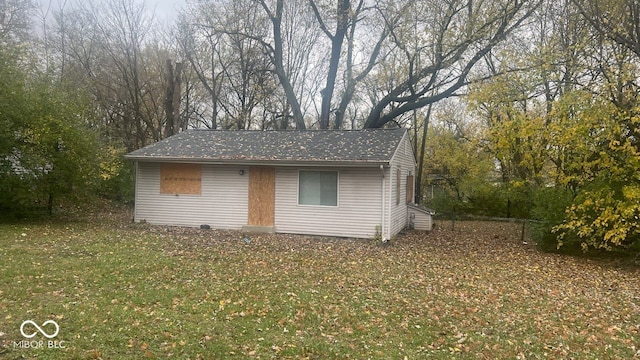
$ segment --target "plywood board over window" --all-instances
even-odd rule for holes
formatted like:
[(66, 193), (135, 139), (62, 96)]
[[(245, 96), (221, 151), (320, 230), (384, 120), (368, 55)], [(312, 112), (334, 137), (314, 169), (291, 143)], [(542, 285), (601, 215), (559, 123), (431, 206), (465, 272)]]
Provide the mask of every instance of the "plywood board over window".
[(202, 169), (200, 164), (196, 164), (162, 163), (160, 169), (160, 174), (161, 178), (160, 185), (160, 194), (174, 194), (197, 195), (201, 195), (202, 173)]
[(413, 203), (414, 199), (414, 179), (413, 175), (408, 175), (406, 178), (406, 202), (409, 203)]

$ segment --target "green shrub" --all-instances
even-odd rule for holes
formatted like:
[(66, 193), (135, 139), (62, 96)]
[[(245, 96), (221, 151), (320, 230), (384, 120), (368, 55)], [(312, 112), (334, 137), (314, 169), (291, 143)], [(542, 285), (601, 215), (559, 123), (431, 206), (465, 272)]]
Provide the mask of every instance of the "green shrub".
[[(531, 213), (533, 221), (531, 225), (531, 237), (537, 244), (539, 248), (545, 251), (554, 251), (558, 250), (558, 240), (556, 234), (552, 233), (552, 228), (564, 221), (566, 209), (571, 205), (573, 197), (571, 191), (563, 188), (550, 187), (541, 189), (536, 192), (533, 198), (533, 207)], [(565, 242), (565, 245), (572, 245)]]
[(97, 193), (102, 197), (124, 203), (128, 203), (134, 201), (135, 191), (134, 182), (135, 174), (134, 163), (124, 160), (125, 148), (109, 146), (102, 152), (100, 159), (100, 175), (97, 187)]
[(530, 218), (531, 214), (530, 212), (533, 205), (532, 194), (535, 191), (529, 186), (525, 185), (517, 187), (501, 184), (497, 185), (486, 182), (482, 183), (478, 182), (476, 186), (468, 190), (467, 193), (462, 195), (462, 201), (454, 191), (440, 191), (435, 194), (434, 198), (429, 201), (427, 205), (435, 210), (439, 214), (445, 217), (468, 215), (494, 217), (519, 218), (523, 219)]

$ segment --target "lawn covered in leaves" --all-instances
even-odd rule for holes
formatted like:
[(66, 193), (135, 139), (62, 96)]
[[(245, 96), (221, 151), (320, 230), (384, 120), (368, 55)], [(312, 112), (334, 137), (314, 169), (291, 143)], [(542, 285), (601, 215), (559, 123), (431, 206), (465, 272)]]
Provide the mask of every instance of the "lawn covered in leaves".
[[(640, 270), (604, 261), (541, 253), (520, 240), (520, 225), (504, 223), (458, 222), (453, 231), (449, 222), (440, 224), (432, 233), (408, 232), (385, 246), (368, 240), (333, 239), (288, 235), (245, 235), (239, 232), (162, 227), (130, 223), (129, 217), (100, 215), (85, 220), (31, 224), (0, 224), (0, 358), (83, 359), (172, 358), (189, 359), (237, 358), (294, 358), (413, 359), (432, 358), (507, 359), (566, 358), (592, 359), (640, 357)], [(49, 349), (41, 333), (30, 340), (44, 340), (44, 348), (20, 348), (20, 324), (29, 318), (39, 325), (52, 318), (61, 328), (55, 340), (64, 347)]]

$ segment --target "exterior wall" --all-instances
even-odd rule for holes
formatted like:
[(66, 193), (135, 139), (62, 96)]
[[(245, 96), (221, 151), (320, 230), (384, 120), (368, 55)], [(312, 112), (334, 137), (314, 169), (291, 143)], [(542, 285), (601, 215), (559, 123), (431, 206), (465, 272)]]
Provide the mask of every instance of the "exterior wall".
[(346, 237), (354, 237), (367, 238), (375, 236), (377, 226), (381, 224), (381, 209), (382, 175), (379, 168), (363, 168), (321, 169), (323, 170), (338, 170), (338, 207), (298, 205), (298, 168), (276, 168), (275, 228), (277, 232)]
[[(135, 222), (144, 221), (154, 224), (188, 226), (199, 226), (203, 224), (207, 224), (214, 228), (227, 229), (240, 229), (247, 224), (248, 193), (248, 175), (245, 168), (237, 166), (224, 166), (202, 165), (201, 195), (173, 195), (160, 193), (160, 163), (139, 162), (137, 166), (135, 210), (134, 217)], [(245, 170), (244, 176), (239, 174), (239, 170)]]
[(415, 230), (419, 230), (432, 231), (432, 215), (414, 208), (409, 207), (409, 213), (413, 218), (413, 227)]
[[(338, 206), (320, 206), (298, 205), (298, 168), (282, 167), (275, 169), (275, 232), (347, 237), (372, 238), (382, 229), (384, 239), (390, 239), (408, 225), (408, 210), (406, 202), (406, 177), (410, 173), (415, 175), (415, 163), (409, 138), (406, 133), (389, 165), (384, 167), (384, 180), (380, 168), (321, 168), (323, 170), (338, 170)], [(191, 226), (209, 225), (214, 228), (227, 229), (241, 229), (248, 223), (248, 168), (243, 166), (219, 165), (202, 165), (201, 195), (173, 195), (160, 193), (160, 163), (138, 162), (137, 167), (134, 220), (164, 225)], [(396, 203), (397, 169), (400, 169), (400, 202)], [(238, 173), (244, 169), (244, 176)], [(307, 169), (314, 170), (320, 169), (313, 167)], [(382, 195), (384, 181), (384, 200)]]
[[(405, 134), (394, 155), (390, 163), (390, 172), (387, 177), (389, 186), (387, 196), (389, 203), (387, 208), (390, 215), (389, 222), (389, 239), (408, 226), (409, 221), (408, 207), (406, 201), (406, 191), (407, 187), (406, 183), (407, 177), (410, 173), (415, 176), (416, 170), (416, 166), (412, 148), (408, 134)], [(397, 184), (397, 172), (398, 168), (400, 171), (399, 203), (396, 202), (396, 198), (398, 189)]]

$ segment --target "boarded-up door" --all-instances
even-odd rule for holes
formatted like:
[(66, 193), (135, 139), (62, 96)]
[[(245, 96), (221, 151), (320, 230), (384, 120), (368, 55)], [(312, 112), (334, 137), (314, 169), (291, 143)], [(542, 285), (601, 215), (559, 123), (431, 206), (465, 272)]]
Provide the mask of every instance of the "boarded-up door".
[(275, 169), (271, 167), (250, 167), (249, 172), (248, 210), (248, 225), (261, 226), (274, 226), (275, 202)]

